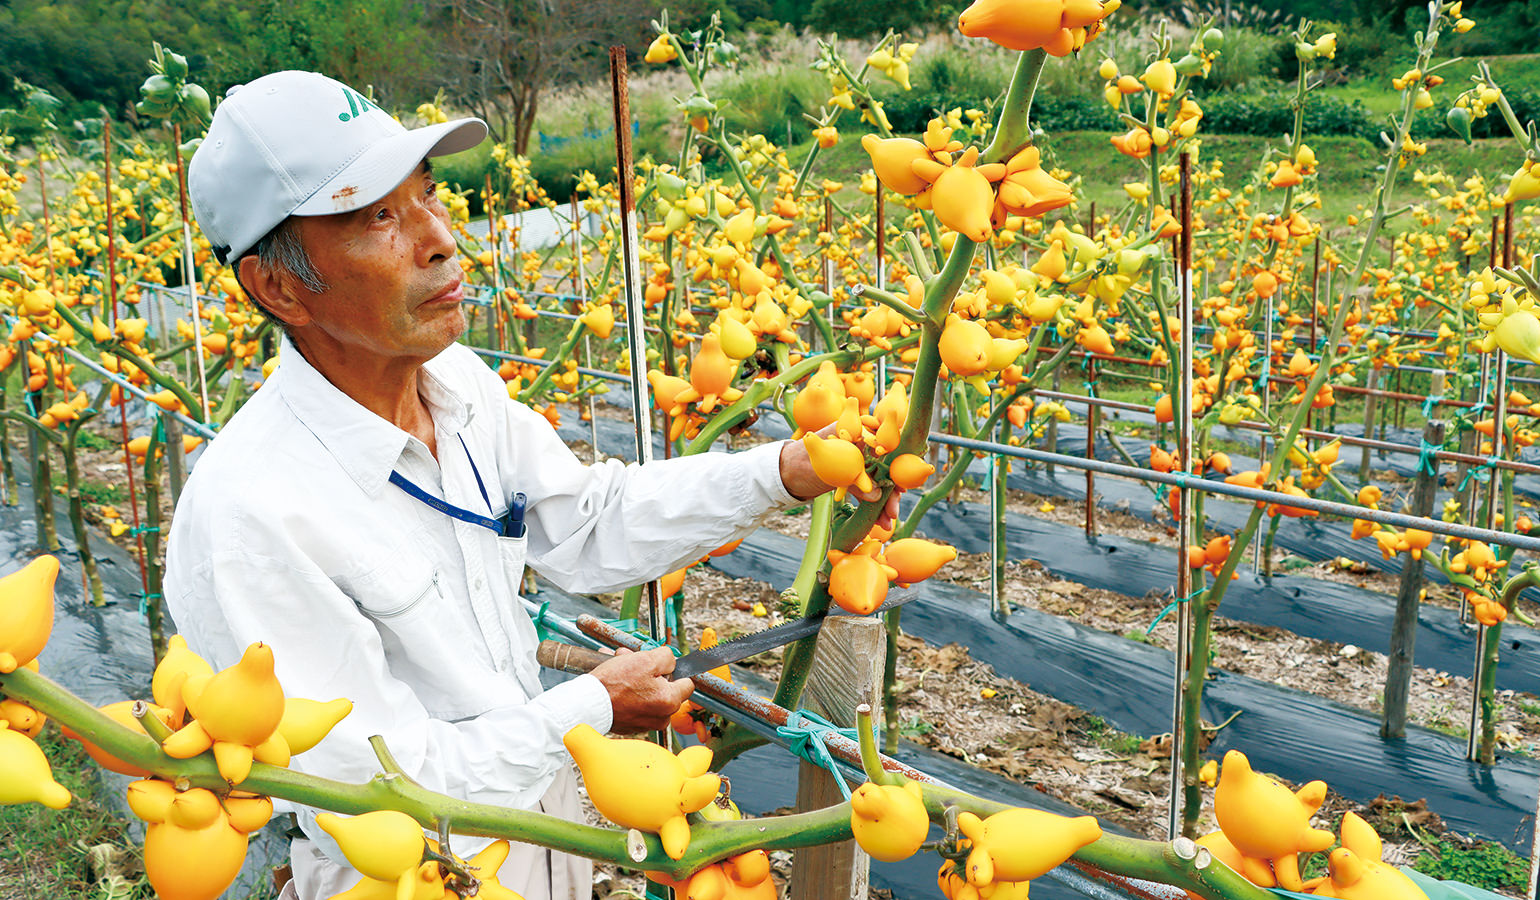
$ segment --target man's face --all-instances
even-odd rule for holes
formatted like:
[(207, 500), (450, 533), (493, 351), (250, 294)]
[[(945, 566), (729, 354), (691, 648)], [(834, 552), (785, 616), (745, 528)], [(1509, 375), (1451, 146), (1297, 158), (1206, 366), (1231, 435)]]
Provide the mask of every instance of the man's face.
[(435, 356), (461, 336), (467, 325), (461, 308), (463, 275), (446, 208), (438, 198), (436, 185), (425, 164), (420, 166), (381, 200), (348, 214), (299, 218), (300, 236), (328, 290), (321, 294), (304, 294), (303, 303), (311, 321), (301, 330), (313, 330), (315, 342), (350, 357), (371, 356), (384, 360), (422, 362)]

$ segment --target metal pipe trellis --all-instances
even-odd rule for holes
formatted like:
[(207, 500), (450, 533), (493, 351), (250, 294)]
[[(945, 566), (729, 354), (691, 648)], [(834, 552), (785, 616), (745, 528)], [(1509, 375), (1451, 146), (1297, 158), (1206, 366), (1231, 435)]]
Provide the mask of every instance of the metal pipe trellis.
[[(789, 720), (791, 712), (730, 682), (706, 675), (697, 677), (695, 699), (703, 706), (747, 727), (757, 735), (780, 746), (787, 747), (788, 739), (778, 734), (777, 729)], [(1096, 900), (1184, 900), (1187, 892), (1170, 885), (1118, 875), (1084, 863), (1072, 862), (1049, 871), (1046, 875)], [(525, 605), (532, 615), (542, 615), (542, 622), (564, 637), (591, 647), (624, 647), (634, 650), (642, 649), (642, 642), (634, 636), (594, 617), (584, 615), (575, 621), (566, 620), (525, 600)], [(818, 736), (834, 758), (853, 776), (864, 779), (858, 742), (832, 731), (825, 731)], [(944, 782), (906, 764), (879, 753), (884, 769), (922, 783), (950, 787)]]
[(1496, 543), (1540, 554), (1540, 538), (1476, 527), (1331, 501), (1209, 480), (1179, 472), (1163, 473), (1137, 467), (932, 432), (929, 437), (931, 441), (983, 453), (995, 453), (1040, 463), (1053, 463), (1073, 468), (1089, 469), (1098, 473), (1125, 477), (1239, 499), (1302, 509), (1348, 518), (1357, 518), (1402, 528), (1414, 528), (1452, 538)]

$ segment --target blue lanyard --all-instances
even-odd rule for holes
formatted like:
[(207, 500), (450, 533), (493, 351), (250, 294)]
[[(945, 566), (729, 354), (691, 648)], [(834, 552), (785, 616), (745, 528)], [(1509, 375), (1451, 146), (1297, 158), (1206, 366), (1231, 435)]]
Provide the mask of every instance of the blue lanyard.
[[(504, 535), (507, 531), (505, 521), (482, 515), (453, 505), (429, 493), (393, 469), (389, 477), (390, 483), (397, 485), (409, 495), (439, 512), (458, 520), (492, 530), (495, 534)], [(479, 472), (464, 440), (461, 436), (460, 441), (470, 464), (481, 494), (490, 512), (492, 508), (489, 497)], [(519, 507), (520, 519), (524, 510)], [(522, 534), (522, 520), (518, 524)]]

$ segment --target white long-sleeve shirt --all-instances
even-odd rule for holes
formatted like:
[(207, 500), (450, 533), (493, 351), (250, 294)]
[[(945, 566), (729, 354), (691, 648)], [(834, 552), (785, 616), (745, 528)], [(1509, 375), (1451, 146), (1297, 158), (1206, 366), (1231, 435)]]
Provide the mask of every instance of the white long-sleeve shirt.
[[(659, 576), (753, 530), (768, 511), (795, 503), (779, 479), (779, 444), (629, 466), (615, 460), (592, 466), (579, 463), (542, 416), (508, 398), (503, 382), (467, 348), (455, 344), (422, 368), (418, 387), (435, 423), (437, 460), (424, 443), (364, 408), (333, 386), (286, 341), (280, 367), (204, 452), (180, 500), (169, 537), (165, 593), (171, 616), (191, 647), (218, 669), (231, 665), (256, 640), (272, 646), (278, 676), (288, 696), (352, 699), (354, 710), (317, 747), (294, 758), (291, 768), (348, 782), (364, 782), (381, 770), (367, 739), (379, 733), (405, 771), (429, 789), (476, 802), (571, 813), (576, 794), (561, 736), (581, 722), (606, 733), (612, 720), (607, 692), (597, 679), (586, 675), (542, 692), (535, 660), (536, 631), (516, 596), (524, 562), (569, 592), (608, 592)], [(388, 481), (392, 470), (452, 505), (497, 519), (516, 490), (528, 496), (527, 537), (514, 540), (438, 512)], [(333, 863), (343, 859), (307, 808), (296, 809), (302, 830)], [(533, 900), (549, 894), (538, 876), (533, 883), (504, 882)], [(537, 864), (515, 848), (503, 875)], [(457, 853), (482, 845), (466, 838)]]

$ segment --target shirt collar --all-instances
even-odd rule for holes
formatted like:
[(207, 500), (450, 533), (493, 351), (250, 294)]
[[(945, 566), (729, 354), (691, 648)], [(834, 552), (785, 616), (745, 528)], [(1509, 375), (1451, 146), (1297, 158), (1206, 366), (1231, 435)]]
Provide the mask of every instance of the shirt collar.
[[(388, 483), (389, 476), (411, 440), (411, 435), (346, 395), (309, 363), (286, 336), (282, 340), (281, 363), (273, 381), (286, 405), (367, 495), (374, 496)], [(445, 379), (448, 350), (424, 364), (418, 375), (419, 390), (440, 433), (457, 434), (471, 419), (470, 403)]]

